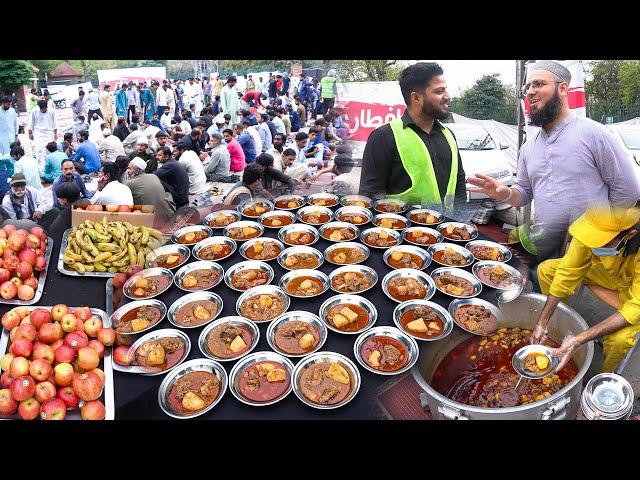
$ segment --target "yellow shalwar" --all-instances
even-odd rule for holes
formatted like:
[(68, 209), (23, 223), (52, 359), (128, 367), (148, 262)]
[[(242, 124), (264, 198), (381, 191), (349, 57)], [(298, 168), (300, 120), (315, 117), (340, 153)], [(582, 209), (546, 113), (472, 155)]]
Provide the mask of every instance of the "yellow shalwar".
[(612, 372), (622, 361), (629, 350), (635, 343), (635, 337), (640, 331), (640, 257), (637, 253), (626, 256), (621, 255), (604, 257), (593, 256), (591, 249), (574, 237), (564, 257), (545, 261), (540, 264), (537, 270), (542, 293), (546, 295), (550, 294), (563, 300), (575, 292), (576, 288), (582, 284), (589, 285), (596, 285), (619, 292), (620, 304), (618, 311), (630, 325), (604, 337), (604, 361), (600, 368), (600, 372)]

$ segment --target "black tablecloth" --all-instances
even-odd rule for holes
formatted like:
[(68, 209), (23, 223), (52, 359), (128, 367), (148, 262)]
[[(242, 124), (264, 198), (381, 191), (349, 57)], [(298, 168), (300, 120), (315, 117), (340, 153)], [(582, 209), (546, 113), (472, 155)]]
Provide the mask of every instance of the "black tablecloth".
[[(292, 391), (283, 401), (264, 407), (248, 406), (237, 400), (228, 389), (218, 405), (198, 419), (268, 420), (299, 419), (378, 419), (375, 403), (378, 388), (390, 378), (375, 374), (361, 367), (354, 356), (353, 347), (357, 335), (340, 334), (328, 329), (328, 337), (321, 351), (338, 352), (350, 358), (359, 369), (362, 379), (360, 390), (354, 399), (345, 406), (331, 410), (318, 410), (303, 404)], [(164, 375), (148, 377), (114, 371), (116, 419), (168, 419), (158, 405), (157, 394)], [(382, 278), (392, 270), (382, 260), (384, 250), (371, 248), (371, 255), (363, 264), (376, 270), (379, 276), (378, 283), (370, 290), (361, 294), (377, 307), (378, 317), (375, 326), (394, 326), (392, 312), (398, 304), (387, 297), (381, 287)], [(241, 294), (229, 288), (223, 281), (212, 290), (223, 298), (223, 312), (217, 317), (237, 315), (236, 302)], [(291, 298), (290, 310), (305, 310), (318, 315), (321, 304), (331, 296), (338, 295), (333, 290), (329, 290), (320, 296), (307, 299)], [(198, 338), (203, 328), (184, 329), (191, 341), (191, 350), (187, 360), (205, 357), (198, 348)], [(186, 293), (174, 286), (156, 298), (168, 306)], [(260, 336), (259, 343), (251, 353), (271, 350), (265, 337), (269, 322), (259, 324)], [(244, 259), (237, 250), (231, 257), (217, 262), (226, 270)], [(269, 262), (275, 273), (275, 278), (271, 283), (277, 285), (280, 279), (287, 271), (274, 260)], [(431, 300), (447, 308), (452, 298), (437, 291)], [(484, 287), (480, 297), (496, 304), (495, 289)], [(322, 252), (333, 243), (321, 238), (313, 247)], [(325, 261), (319, 270), (327, 274), (339, 267)], [(266, 229), (265, 237), (277, 238), (277, 229)], [(236, 361), (221, 362), (229, 374)], [(160, 328), (175, 328), (166, 318), (159, 324)], [(433, 262), (425, 271), (429, 273), (442, 265)], [(301, 359), (290, 358), (295, 365)], [(361, 230), (372, 226), (368, 223)], [(105, 298), (103, 292), (97, 298)], [(514, 258), (510, 263), (518, 262)]]

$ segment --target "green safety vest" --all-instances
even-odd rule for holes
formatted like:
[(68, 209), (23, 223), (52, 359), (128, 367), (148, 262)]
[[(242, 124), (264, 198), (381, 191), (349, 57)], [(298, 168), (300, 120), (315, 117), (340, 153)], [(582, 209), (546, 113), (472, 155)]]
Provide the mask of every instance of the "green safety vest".
[[(402, 119), (397, 119), (390, 122), (391, 127), (403, 166), (413, 182), (411, 187), (405, 191), (397, 194), (388, 194), (388, 198), (400, 199), (412, 205), (434, 205), (443, 203), (429, 152), (425, 144), (415, 131), (410, 128), (403, 128)], [(456, 188), (458, 171), (458, 150), (456, 142), (451, 132), (443, 125), (443, 133), (451, 149), (451, 165), (450, 176), (445, 197), (445, 204), (452, 206)]]
[(336, 81), (336, 77), (330, 77), (326, 76), (321, 79), (321, 90), (322, 90), (321, 94), (322, 98), (326, 98), (328, 99), (335, 98), (335, 96), (333, 88)]

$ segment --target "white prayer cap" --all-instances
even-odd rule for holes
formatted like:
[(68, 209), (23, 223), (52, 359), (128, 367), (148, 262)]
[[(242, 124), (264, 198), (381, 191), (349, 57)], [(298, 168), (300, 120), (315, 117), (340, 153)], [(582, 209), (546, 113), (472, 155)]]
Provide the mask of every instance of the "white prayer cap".
[(112, 133), (112, 131), (110, 129), (106, 128), (102, 130), (102, 133), (105, 138), (106, 137), (110, 136)]
[(225, 123), (225, 119), (223, 114), (220, 114), (216, 116), (214, 120), (214, 123), (219, 124), (223, 124)]
[(147, 165), (145, 161), (139, 157), (135, 157), (132, 161), (131, 159), (130, 165), (131, 165), (138, 168), (143, 171), (145, 170)]
[(142, 137), (137, 139), (137, 145), (149, 145), (149, 142), (147, 138), (146, 137)]

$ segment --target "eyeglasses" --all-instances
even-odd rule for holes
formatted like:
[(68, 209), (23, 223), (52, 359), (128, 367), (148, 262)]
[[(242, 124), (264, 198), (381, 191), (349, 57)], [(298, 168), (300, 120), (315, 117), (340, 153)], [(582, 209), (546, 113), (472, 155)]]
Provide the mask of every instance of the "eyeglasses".
[(538, 90), (544, 86), (545, 86), (551, 83), (559, 84), (560, 83), (566, 83), (562, 81), (549, 81), (535, 80), (533, 81), (528, 83), (523, 86), (521, 91), (523, 95), (527, 95), (526, 94), (530, 87), (537, 91)]

